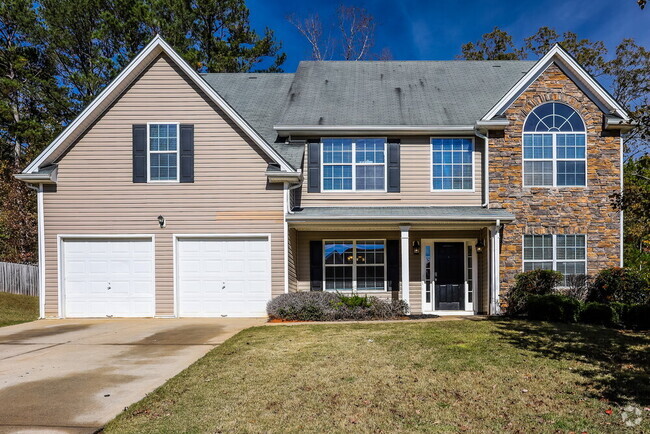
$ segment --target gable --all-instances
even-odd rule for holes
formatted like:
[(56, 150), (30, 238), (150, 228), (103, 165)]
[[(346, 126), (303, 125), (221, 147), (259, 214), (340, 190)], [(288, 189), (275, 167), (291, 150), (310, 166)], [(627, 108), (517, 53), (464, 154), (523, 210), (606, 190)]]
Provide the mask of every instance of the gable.
[(502, 115), (525, 90), (538, 79), (543, 72), (553, 65), (560, 69), (590, 99), (604, 114), (617, 116), (627, 123), (630, 119), (625, 109), (583, 68), (566, 51), (556, 44), (549, 52), (538, 61), (536, 65), (527, 72), (483, 117), (482, 121), (488, 121)]
[(293, 168), (272, 148), (268, 144), (252, 127), (173, 50), (160, 36), (156, 36), (134, 59), (98, 96), (23, 172), (22, 179), (29, 180), (27, 175), (38, 173), (39, 169), (55, 162), (66, 150), (70, 145), (84, 133), (146, 68), (162, 53), (168, 56), (170, 63), (175, 65), (192, 82), (218, 107), (277, 164), (284, 170), (294, 172)]

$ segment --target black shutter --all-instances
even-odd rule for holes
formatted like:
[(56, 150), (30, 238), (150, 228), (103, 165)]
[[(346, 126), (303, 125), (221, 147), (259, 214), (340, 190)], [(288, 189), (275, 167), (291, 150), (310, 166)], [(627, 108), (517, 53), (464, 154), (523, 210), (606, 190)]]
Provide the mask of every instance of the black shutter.
[(387, 156), (388, 154), (387, 171), (387, 192), (400, 192), (400, 139), (388, 139), (388, 149)]
[(387, 262), (387, 271), (388, 291), (399, 291), (400, 275), (400, 240), (387, 240), (386, 258)]
[(320, 179), (320, 140), (308, 140), (308, 192), (313, 193), (321, 192)]
[(310, 291), (323, 291), (323, 246), (322, 241), (318, 240), (316, 241), (310, 241)]
[(134, 183), (147, 183), (147, 125), (144, 124), (132, 125), (133, 155), (133, 164), (132, 171)]
[(180, 163), (179, 161), (180, 179), (181, 183), (194, 183), (194, 125), (182, 124), (180, 127)]

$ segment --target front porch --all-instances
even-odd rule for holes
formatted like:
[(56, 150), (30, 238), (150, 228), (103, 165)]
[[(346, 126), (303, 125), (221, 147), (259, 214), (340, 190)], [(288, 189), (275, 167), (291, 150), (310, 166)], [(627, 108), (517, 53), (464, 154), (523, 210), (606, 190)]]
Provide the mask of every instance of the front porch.
[(462, 315), (499, 314), (499, 267), (500, 231), (504, 222), (512, 221), (512, 216), (502, 210), (491, 210), (477, 207), (403, 207), (399, 209), (372, 208), (326, 209), (307, 209), (287, 215), (289, 230), (289, 291), (334, 291), (379, 297), (386, 299), (402, 299), (408, 303), (412, 314)]

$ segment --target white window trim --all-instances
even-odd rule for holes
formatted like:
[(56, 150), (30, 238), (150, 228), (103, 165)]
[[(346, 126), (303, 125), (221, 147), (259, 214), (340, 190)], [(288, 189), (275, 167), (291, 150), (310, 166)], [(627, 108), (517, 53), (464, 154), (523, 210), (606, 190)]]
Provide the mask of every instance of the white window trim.
[[(169, 122), (162, 121), (158, 122), (147, 122), (147, 137), (146, 141), (147, 149), (147, 183), (180, 183), (180, 122)], [(150, 153), (161, 154), (170, 154), (173, 152), (167, 151), (150, 151), (150, 125), (176, 125), (177, 137), (176, 153), (177, 157), (177, 173), (176, 180), (152, 180), (151, 178)]]
[[(387, 176), (388, 178), (387, 167), (388, 162), (387, 159), (388, 155), (387, 151), (388, 145), (387, 137), (322, 137), (320, 144), (320, 178), (321, 192), (326, 193), (340, 193), (359, 192), (363, 193), (367, 192), (376, 193), (383, 193), (387, 192)], [(372, 190), (368, 189), (357, 189), (356, 182), (356, 166), (378, 166), (381, 164), (373, 163), (356, 163), (356, 140), (360, 139), (384, 139), (384, 163), (382, 165), (384, 169), (384, 184), (383, 189), (376, 189)], [(328, 139), (343, 139), (352, 140), (352, 163), (324, 163), (324, 149), (323, 142)], [(324, 184), (324, 166), (338, 166), (340, 165), (352, 165), (352, 189), (338, 189), (326, 190)]]
[[(470, 193), (476, 191), (476, 179), (475, 148), (475, 138), (467, 136), (431, 136), (429, 143), (429, 184), (430, 192), (446, 194), (451, 193)], [(472, 143), (471, 151), (472, 185), (471, 189), (434, 189), (433, 186), (433, 139), (470, 139)]]
[[(573, 262), (577, 263), (582, 261), (585, 265), (585, 274), (588, 274), (588, 237), (586, 233), (578, 233), (576, 234), (523, 234), (521, 243), (522, 247), (522, 272), (525, 272), (525, 264), (532, 262), (552, 262), (552, 270), (557, 272), (557, 262)], [(531, 235), (533, 236), (538, 235), (551, 235), (552, 238), (553, 260), (526, 260), (524, 255), (525, 249), (525, 237)], [(570, 260), (566, 259), (562, 260), (557, 260), (557, 249), (556, 251), (557, 244), (556, 239), (558, 235), (564, 236), (565, 235), (585, 236), (585, 258), (580, 260), (576, 259)]]
[[(322, 240), (323, 264), (323, 291), (328, 292), (339, 292), (355, 294), (359, 293), (383, 293), (387, 291), (387, 244), (386, 239), (375, 238), (373, 239), (326, 239)], [(381, 241), (384, 245), (384, 259), (383, 263), (384, 273), (384, 280), (383, 289), (364, 289), (359, 291), (357, 287), (357, 242), (366, 242), (368, 241)], [(327, 265), (325, 262), (325, 243), (340, 243), (345, 241), (351, 241), (353, 244), (353, 264), (331, 264)], [(328, 290), (326, 287), (326, 267), (348, 267), (352, 266), (353, 273), (352, 276), (352, 290)], [(368, 265), (371, 266), (378, 266), (383, 264), (378, 264), (376, 265)]]
[[(557, 188), (561, 189), (570, 188), (586, 188), (588, 185), (588, 138), (585, 120), (577, 110), (569, 105), (560, 101), (547, 101), (538, 105), (530, 111), (524, 120), (522, 128), (521, 140), (522, 170), (522, 188)], [(528, 119), (538, 107), (551, 103), (562, 104), (572, 109), (582, 122), (585, 127), (585, 131), (569, 131), (565, 132), (557, 131), (540, 132), (526, 131), (524, 129)], [(585, 140), (585, 157), (581, 159), (577, 158), (570, 159), (565, 157), (561, 159), (556, 157), (557, 153), (556, 138), (557, 134), (584, 134)], [(565, 185), (561, 186), (557, 185), (557, 161), (584, 161), (585, 165), (585, 185)], [(524, 136), (527, 134), (548, 134), (552, 135), (552, 158), (524, 158)], [(552, 185), (525, 185), (525, 161), (552, 161)]]

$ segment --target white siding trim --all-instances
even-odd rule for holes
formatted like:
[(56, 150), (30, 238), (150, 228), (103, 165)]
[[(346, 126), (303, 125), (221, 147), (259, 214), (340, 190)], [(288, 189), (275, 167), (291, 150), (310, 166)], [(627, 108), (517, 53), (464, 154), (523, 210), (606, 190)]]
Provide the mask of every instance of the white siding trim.
[(39, 295), (39, 318), (45, 318), (45, 247), (44, 224), (44, 219), (43, 184), (39, 184), (37, 192), (37, 216), (38, 238), (38, 261), (39, 267), (38, 267), (39, 289), (38, 287)]

